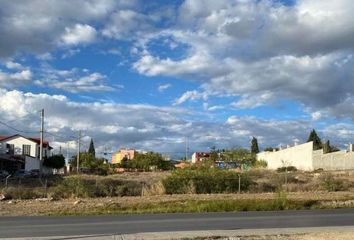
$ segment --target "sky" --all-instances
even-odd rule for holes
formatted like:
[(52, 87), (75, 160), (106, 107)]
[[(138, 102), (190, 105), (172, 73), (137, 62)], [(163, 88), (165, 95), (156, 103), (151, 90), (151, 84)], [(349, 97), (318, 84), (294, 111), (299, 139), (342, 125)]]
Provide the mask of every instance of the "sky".
[(88, 147), (89, 141), (93, 137), (97, 153), (112, 152), (124, 147), (158, 152), (175, 157), (184, 156), (186, 140), (190, 151), (207, 151), (214, 146), (219, 149), (249, 147), (251, 138), (256, 137), (261, 148), (292, 145), (296, 142), (305, 142), (311, 130), (315, 128), (322, 139), (329, 139), (333, 145), (344, 149), (354, 136), (354, 80), (353, 76), (354, 22), (352, 18), (354, 4), (353, 0), (295, 0), (291, 1), (271, 0), (180, 0), (167, 1), (159, 0), (94, 0), (58, 1), (50, 0), (10, 1), (0, 0), (0, 135), (15, 134), (37, 136), (40, 124), (39, 110), (45, 108), (45, 136), (58, 152), (59, 147), (75, 152), (77, 132), (82, 131), (83, 150)]

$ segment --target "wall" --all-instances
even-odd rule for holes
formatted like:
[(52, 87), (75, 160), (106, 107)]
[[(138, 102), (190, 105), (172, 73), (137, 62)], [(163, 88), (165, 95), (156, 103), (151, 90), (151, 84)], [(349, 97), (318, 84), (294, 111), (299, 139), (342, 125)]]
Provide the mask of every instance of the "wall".
[(29, 171), (33, 169), (39, 169), (40, 167), (40, 163), (39, 159), (27, 156), (26, 155), (25, 162), (25, 170), (28, 171)]
[(276, 169), (280, 167), (289, 166), (294, 166), (298, 169), (303, 170), (313, 170), (313, 163), (312, 159), (313, 155), (313, 142), (302, 144), (274, 152), (262, 152), (257, 155), (257, 160), (263, 160), (267, 162), (269, 169)]
[(354, 152), (350, 152), (342, 151), (331, 153), (323, 154), (322, 150), (319, 150), (314, 152), (313, 157), (313, 163), (314, 169), (317, 169), (321, 168), (324, 170), (349, 170), (354, 169)]
[(15, 152), (15, 154), (20, 155), (22, 155), (22, 151), (23, 145), (30, 145), (31, 147), (30, 156), (35, 157), (36, 157), (37, 151), (37, 144), (34, 142), (27, 139), (23, 137), (13, 137), (15, 138), (11, 138), (5, 141), (8, 144), (14, 144)]

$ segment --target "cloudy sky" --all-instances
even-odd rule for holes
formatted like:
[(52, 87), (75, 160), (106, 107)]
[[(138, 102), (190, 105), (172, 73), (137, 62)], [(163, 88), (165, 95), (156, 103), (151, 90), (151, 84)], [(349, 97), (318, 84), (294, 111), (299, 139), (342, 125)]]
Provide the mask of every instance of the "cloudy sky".
[[(257, 137), (261, 147), (285, 145), (305, 141), (312, 127), (317, 129), (321, 137), (342, 148), (354, 137), (354, 70), (353, 66), (354, 34), (354, 22), (352, 18), (354, 4), (352, 0), (203, 0), (144, 1), (140, 0), (100, 0), (52, 1), (48, 0), (10, 1), (0, 0), (0, 135), (19, 133), (36, 137), (39, 126), (39, 109), (45, 108), (46, 138), (51, 141), (54, 147), (66, 147), (66, 142), (73, 140), (79, 130), (83, 132), (84, 149), (92, 136), (98, 152), (111, 151), (124, 147), (158, 151), (175, 156), (183, 156), (186, 138), (189, 143), (190, 151), (206, 151), (213, 146), (219, 148), (248, 147), (252, 136)], [(70, 145), (74, 151), (75, 142)]]

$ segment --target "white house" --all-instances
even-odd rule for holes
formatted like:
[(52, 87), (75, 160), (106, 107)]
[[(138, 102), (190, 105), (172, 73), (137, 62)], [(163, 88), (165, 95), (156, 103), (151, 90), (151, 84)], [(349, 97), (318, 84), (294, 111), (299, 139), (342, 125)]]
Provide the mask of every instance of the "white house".
[[(40, 138), (35, 138), (25, 137), (21, 135), (17, 134), (12, 136), (0, 136), (0, 153), (11, 155), (22, 155), (25, 159), (25, 170), (39, 169), (40, 167), (39, 157), (40, 153)], [(51, 149), (52, 149), (47, 141), (43, 141), (43, 157), (49, 157)]]

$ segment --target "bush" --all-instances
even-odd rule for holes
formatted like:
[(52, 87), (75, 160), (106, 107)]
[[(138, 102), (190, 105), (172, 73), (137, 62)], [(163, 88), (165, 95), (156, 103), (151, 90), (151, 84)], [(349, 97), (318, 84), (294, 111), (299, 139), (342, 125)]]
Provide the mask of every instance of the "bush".
[(287, 167), (283, 167), (277, 168), (277, 172), (283, 172), (288, 171), (289, 172), (293, 172), (297, 171), (297, 168), (293, 166), (289, 166)]
[(256, 168), (266, 168), (267, 166), (267, 162), (263, 160), (258, 160), (254, 162), (253, 167)]
[[(188, 169), (178, 170), (172, 173), (172, 175), (163, 180), (163, 184), (165, 188), (166, 194), (176, 194), (195, 193), (199, 194), (204, 193), (232, 193), (238, 191), (239, 179), (239, 174), (231, 171), (227, 171), (215, 168), (205, 169), (196, 169), (198, 170)], [(243, 191), (248, 190), (251, 184), (250, 180), (246, 174), (241, 174), (241, 190)]]
[(45, 197), (45, 193), (44, 189), (37, 188), (33, 188), (15, 187), (10, 187), (2, 189), (1, 193), (7, 197), (5, 198), (12, 199), (30, 199), (41, 198)]
[(140, 196), (141, 194), (142, 185), (138, 182), (134, 181), (130, 181), (120, 180), (109, 178), (87, 178), (80, 176), (76, 176), (72, 177), (67, 177), (55, 187), (51, 188), (51, 192), (55, 198), (61, 198), (84, 197), (102, 197), (125, 196)]
[(322, 176), (321, 175), (320, 181), (321, 179), (321, 185), (325, 190), (330, 192), (337, 191), (345, 191), (349, 189), (350, 185), (347, 180), (343, 179), (335, 179), (332, 174), (329, 174), (329, 173)]

